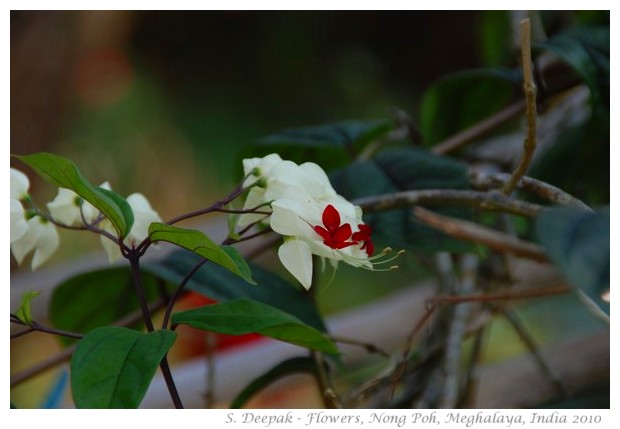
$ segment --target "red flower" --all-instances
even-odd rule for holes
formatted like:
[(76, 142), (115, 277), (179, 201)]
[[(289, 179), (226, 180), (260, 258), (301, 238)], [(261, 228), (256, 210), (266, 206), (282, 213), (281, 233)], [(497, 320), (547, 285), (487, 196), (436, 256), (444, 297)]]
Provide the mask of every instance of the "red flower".
[(371, 240), (371, 235), (372, 231), (371, 227), (365, 224), (358, 224), (359, 231), (352, 234), (352, 239), (356, 242), (364, 242), (360, 249), (364, 250), (365, 249), (368, 256), (372, 256), (374, 252), (374, 245)]
[(352, 235), (352, 230), (350, 224), (346, 223), (341, 225), (341, 219), (337, 209), (330, 205), (328, 205), (324, 210), (322, 217), (324, 227), (319, 225), (313, 227), (314, 231), (324, 239), (323, 243), (327, 246), (334, 249), (342, 249), (357, 243), (349, 240)]

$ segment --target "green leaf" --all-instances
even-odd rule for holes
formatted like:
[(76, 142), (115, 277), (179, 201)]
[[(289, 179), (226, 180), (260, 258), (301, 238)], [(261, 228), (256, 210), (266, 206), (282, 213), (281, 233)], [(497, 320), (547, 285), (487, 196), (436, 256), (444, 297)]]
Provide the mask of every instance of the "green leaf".
[(309, 326), (293, 316), (280, 310), (262, 303), (246, 299), (240, 299), (175, 313), (171, 316), (173, 325), (183, 324), (208, 331), (231, 335), (241, 335), (251, 333), (257, 333), (272, 338), (315, 350), (331, 354), (338, 354), (338, 350), (333, 342), (323, 333)]
[(41, 291), (26, 291), (22, 296), (21, 300), (21, 304), (17, 311), (15, 312), (15, 316), (20, 320), (26, 324), (30, 326), (32, 324), (31, 307), (31, 301), (35, 298), (40, 295)]
[(328, 170), (345, 165), (369, 143), (384, 136), (393, 129), (392, 123), (385, 120), (364, 121), (353, 120), (321, 125), (282, 130), (256, 141), (256, 144), (245, 148), (242, 154), (243, 158), (254, 157), (261, 157), (274, 152), (286, 159), (301, 163), (311, 159)]
[(544, 212), (537, 218), (536, 229), (539, 240), (546, 249), (551, 258), (565, 276), (570, 285), (582, 291), (602, 309), (609, 315), (609, 303), (602, 299), (603, 295), (609, 293), (610, 285), (610, 216), (608, 208), (597, 212), (590, 212), (565, 207), (561, 207)]
[(496, 112), (514, 97), (521, 82), (521, 76), (518, 71), (499, 69), (480, 69), (460, 72), (447, 76), (437, 81), (425, 92), (421, 104), (420, 127), (426, 145), (434, 145)]
[[(382, 195), (398, 191), (422, 189), (469, 189), (469, 182), (466, 165), (450, 158), (437, 156), (419, 149), (404, 149), (381, 152), (371, 160), (353, 164), (334, 173), (331, 177), (335, 189), (342, 195), (350, 200), (375, 195)], [(470, 244), (452, 238), (415, 220), (410, 209), (399, 209), (369, 214), (365, 214), (364, 221), (373, 228), (373, 240), (382, 245), (402, 249), (402, 248), (425, 252), (448, 251), (459, 252), (471, 250)], [(445, 215), (466, 218), (470, 216), (471, 210), (462, 208), (432, 208), (437, 212)]]
[(86, 335), (78, 344), (72, 357), (70, 366), (72, 395), (77, 408), (137, 408), (144, 397), (159, 364), (176, 339), (176, 333), (166, 330), (144, 333), (122, 327), (109, 326), (95, 329)]
[(256, 284), (252, 278), (250, 270), (244, 258), (233, 248), (229, 246), (219, 246), (201, 231), (180, 228), (160, 223), (154, 222), (149, 227), (149, 237), (153, 242), (162, 241), (171, 243), (191, 251), (199, 255), (241, 277), (249, 283)]
[[(129, 267), (117, 267), (84, 273), (68, 279), (64, 281), (55, 288), (49, 303), (49, 312), (51, 324), (56, 328), (79, 333), (86, 333), (96, 328), (111, 324), (139, 309), (139, 305), (135, 294), (132, 273)], [(158, 280), (155, 276), (147, 272), (142, 272), (142, 279), (143, 287), (148, 301), (154, 300), (159, 295)], [(59, 337), (60, 341), (66, 345), (77, 341), (69, 338)]]
[(254, 395), (272, 383), (280, 379), (293, 374), (306, 373), (316, 375), (318, 371), (315, 360), (309, 357), (295, 357), (281, 362), (262, 375), (255, 379), (240, 392), (231, 404), (230, 408), (236, 409), (240, 408)]
[(124, 238), (129, 232), (133, 224), (133, 213), (128, 203), (120, 196), (112, 192), (90, 184), (75, 165), (67, 159), (57, 155), (43, 152), (30, 155), (15, 156), (31, 167), (47, 182), (59, 187), (71, 190), (96, 207), (104, 216), (108, 218), (117, 231), (119, 237)]
[[(292, 315), (318, 330), (326, 331), (322, 318), (309, 294), (296, 287), (270, 271), (250, 263), (251, 276), (256, 282), (259, 287), (252, 287), (240, 277), (219, 266), (208, 264), (202, 267), (195, 273), (187, 284), (188, 288), (207, 297), (219, 301), (226, 301), (243, 298), (252, 299), (282, 310)], [(202, 258), (195, 254), (185, 250), (179, 250), (158, 261), (148, 261), (142, 264), (143, 269), (175, 285), (180, 283), (186, 275)]]
[(536, 46), (554, 53), (572, 68), (583, 80), (590, 90), (593, 104), (596, 106), (602, 103), (609, 107), (610, 47), (610, 31), (609, 27), (585, 26), (555, 36), (544, 43), (540, 43)]

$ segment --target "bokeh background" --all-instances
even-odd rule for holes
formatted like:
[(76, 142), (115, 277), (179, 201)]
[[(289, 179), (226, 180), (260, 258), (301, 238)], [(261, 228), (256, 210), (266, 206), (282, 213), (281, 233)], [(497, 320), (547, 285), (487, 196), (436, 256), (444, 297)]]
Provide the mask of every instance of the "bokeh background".
[[(11, 11), (11, 61), (11, 153), (54, 152), (73, 160), (94, 184), (109, 180), (114, 190), (124, 196), (138, 191), (146, 195), (164, 219), (204, 206), (227, 194), (240, 177), (240, 150), (260, 138), (282, 129), (354, 119), (368, 120), (389, 118), (398, 109), (417, 119), (420, 98), (432, 82), (453, 71), (486, 66), (516, 65), (518, 58), (506, 27), (511, 25), (506, 11), (470, 11), (442, 12), (420, 11), (263, 12), (225, 11)], [(552, 32), (573, 22), (601, 22), (609, 19), (605, 12), (543, 12), (546, 30)], [(97, 240), (84, 240), (77, 233), (61, 233), (62, 246), (50, 264), (69, 260), (98, 246)], [(12, 400), (26, 407), (41, 406), (42, 394), (52, 382), (50, 378), (12, 390)], [(34, 342), (11, 343), (12, 368), (21, 367), (44, 340), (39, 335)], [(350, 299), (331, 299), (323, 304), (326, 311), (335, 311), (365, 301), (379, 292), (349, 294)], [(34, 200), (49, 201), (56, 192), (29, 172)], [(397, 286), (420, 267), (410, 260), (404, 262), (406, 270), (390, 277), (383, 284)], [(567, 318), (565, 329), (588, 329), (592, 321)], [(543, 317), (535, 306), (529, 310), (534, 319)], [(342, 283), (356, 274), (344, 272)], [(338, 295), (338, 286), (328, 288)]]

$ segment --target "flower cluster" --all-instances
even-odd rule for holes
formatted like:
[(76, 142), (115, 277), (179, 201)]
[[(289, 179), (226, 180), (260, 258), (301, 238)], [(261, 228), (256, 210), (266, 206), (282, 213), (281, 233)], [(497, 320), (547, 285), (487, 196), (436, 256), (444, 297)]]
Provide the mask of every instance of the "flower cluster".
[[(111, 223), (93, 206), (71, 190), (60, 188), (57, 196), (47, 204), (47, 212), (43, 213), (33, 205), (28, 193), (29, 185), (28, 177), (17, 169), (11, 168), (11, 250), (18, 264), (22, 263), (26, 255), (34, 251), (31, 266), (34, 271), (52, 256), (60, 244), (57, 226), (70, 228), (87, 229), (108, 234), (101, 234), (101, 243), (106, 252), (111, 263), (118, 259), (121, 255), (118, 241), (111, 239), (117, 235)], [(122, 243), (129, 248), (134, 247), (147, 237), (150, 223), (161, 221), (160, 217), (151, 207), (147, 199), (142, 194), (134, 193), (126, 199), (134, 214), (134, 224)], [(109, 183), (105, 182), (100, 187), (111, 191)], [(24, 202), (30, 204), (32, 208), (27, 210), (22, 206)]]
[(244, 208), (247, 212), (270, 203), (271, 212), (269, 216), (250, 213), (243, 214), (238, 222), (241, 227), (256, 223), (269, 224), (272, 230), (284, 236), (284, 241), (278, 251), (279, 258), (284, 266), (306, 289), (310, 288), (312, 280), (312, 254), (329, 260), (335, 267), (340, 260), (352, 266), (373, 269), (376, 260), (386, 253), (373, 257), (374, 249), (371, 227), (365, 224), (362, 219), (362, 210), (338, 194), (333, 188), (324, 170), (315, 163), (307, 162), (299, 165), (291, 161), (283, 160), (275, 153), (262, 158), (243, 159), (243, 165), (246, 178), (244, 186), (249, 189)]

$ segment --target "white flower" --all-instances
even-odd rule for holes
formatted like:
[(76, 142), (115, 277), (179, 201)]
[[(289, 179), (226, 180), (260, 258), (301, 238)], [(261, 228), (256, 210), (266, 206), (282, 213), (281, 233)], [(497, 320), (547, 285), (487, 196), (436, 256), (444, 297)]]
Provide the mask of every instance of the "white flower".
[(10, 171), (11, 175), (10, 178), (10, 185), (11, 199), (23, 200), (28, 197), (29, 181), (28, 177), (23, 173), (17, 169), (11, 168)]
[[(89, 224), (95, 221), (100, 214), (99, 210), (84, 200), (74, 192), (68, 189), (60, 188), (58, 194), (53, 201), (47, 204), (48, 209), (53, 219), (67, 226), (84, 226), (83, 218)], [(109, 190), (111, 190), (110, 184), (106, 182), (99, 187)]]
[[(275, 153), (262, 158), (243, 159), (244, 173), (249, 176), (244, 183), (245, 187), (249, 186), (258, 180), (263, 179), (261, 186), (253, 186), (248, 193), (244, 206), (244, 210), (248, 210), (281, 198), (284, 193), (291, 188), (301, 189), (316, 199), (325, 198), (331, 198), (337, 195), (332, 187), (326, 174), (317, 164), (309, 162), (299, 165), (291, 161), (283, 160)], [(245, 226), (264, 219), (264, 215), (256, 214), (244, 214), (239, 217), (238, 225)], [(250, 174), (253, 170), (257, 170), (257, 174)]]
[(22, 238), (26, 233), (28, 229), (26, 214), (22, 204), (20, 201), (28, 197), (29, 181), (27, 176), (17, 169), (11, 168), (10, 171), (10, 192), (11, 196), (10, 207), (10, 221), (11, 233), (10, 241), (12, 243)]
[(369, 269), (373, 267), (368, 253), (363, 246), (370, 241), (370, 234), (362, 240), (356, 240), (354, 236), (359, 235), (362, 222), (360, 209), (338, 195), (330, 199), (316, 200), (303, 190), (293, 188), (283, 193), (282, 197), (272, 203), (273, 211), (270, 218), (270, 226), (276, 232), (286, 237), (277, 254), (283, 265), (306, 289), (310, 289), (312, 278), (312, 254), (328, 259), (335, 265), (340, 260), (352, 265)]
[(24, 209), (20, 201), (12, 198), (11, 200), (10, 223), (10, 239), (11, 243), (15, 242), (24, 236), (28, 230), (28, 226)]
[[(152, 222), (161, 222), (161, 217), (151, 207), (147, 199), (141, 193), (134, 193), (126, 199), (132, 209), (134, 217), (134, 223), (129, 233), (122, 242), (129, 247), (135, 247), (145, 239), (148, 235), (148, 228)], [(101, 242), (108, 256), (110, 263), (115, 262), (121, 255), (118, 244), (112, 241), (106, 237), (102, 235)], [(107, 219), (101, 222), (100, 228), (116, 236), (116, 231), (110, 222)]]
[(59, 244), (59, 237), (55, 227), (51, 222), (37, 215), (27, 221), (27, 230), (20, 238), (11, 242), (11, 250), (19, 265), (28, 253), (34, 250), (34, 254), (31, 264), (32, 269), (35, 270), (49, 258), (55, 251)]

